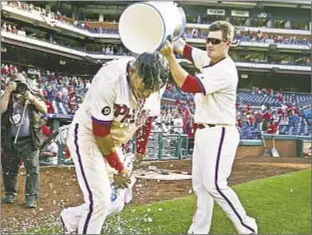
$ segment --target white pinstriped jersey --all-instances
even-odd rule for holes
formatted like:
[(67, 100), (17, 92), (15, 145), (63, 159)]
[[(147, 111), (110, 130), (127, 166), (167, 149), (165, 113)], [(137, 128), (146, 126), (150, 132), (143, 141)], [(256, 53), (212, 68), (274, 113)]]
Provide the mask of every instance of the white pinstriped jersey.
[(156, 116), (160, 114), (160, 101), (165, 88), (165, 87), (158, 92), (153, 93), (150, 97), (145, 100), (143, 99), (137, 101), (132, 92), (127, 76), (127, 67), (129, 62), (136, 59), (132, 57), (118, 60), (114, 60), (104, 64), (95, 76), (87, 93), (84, 101), (76, 112), (74, 119), (75, 122), (92, 131), (92, 118), (100, 122), (108, 122), (112, 121), (111, 134), (115, 142), (115, 147), (130, 140), (134, 133), (140, 126), (144, 125), (148, 117), (152, 116)]
[(196, 123), (217, 124), (222, 124), (235, 125), (236, 121), (235, 114), (236, 116), (236, 105), (235, 107), (238, 81), (238, 73), (235, 65), (232, 59), (228, 56), (214, 65), (210, 66), (210, 59), (207, 54), (207, 52), (196, 48), (192, 48), (192, 56), (195, 66), (202, 72), (196, 75), (203, 86), (205, 92), (204, 94), (200, 93), (195, 94), (194, 98), (196, 107), (194, 119)]

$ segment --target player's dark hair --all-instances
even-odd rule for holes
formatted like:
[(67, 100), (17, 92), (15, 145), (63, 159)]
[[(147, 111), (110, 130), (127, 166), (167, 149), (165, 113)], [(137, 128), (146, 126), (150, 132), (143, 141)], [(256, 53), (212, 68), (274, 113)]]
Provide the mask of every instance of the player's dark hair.
[(235, 29), (233, 25), (230, 23), (226, 21), (215, 21), (210, 25), (208, 29), (208, 33), (211, 32), (217, 31), (221, 30), (222, 32), (222, 36), (223, 40), (228, 41), (232, 41), (235, 33)]
[(146, 89), (152, 89), (156, 87), (159, 89), (163, 87), (167, 82), (169, 77), (170, 70), (168, 64), (168, 63), (164, 57), (160, 54), (161, 53), (157, 51), (153, 53), (147, 53), (147, 52), (140, 54), (134, 63), (134, 66), (136, 70), (137, 75), (143, 79), (144, 85)]

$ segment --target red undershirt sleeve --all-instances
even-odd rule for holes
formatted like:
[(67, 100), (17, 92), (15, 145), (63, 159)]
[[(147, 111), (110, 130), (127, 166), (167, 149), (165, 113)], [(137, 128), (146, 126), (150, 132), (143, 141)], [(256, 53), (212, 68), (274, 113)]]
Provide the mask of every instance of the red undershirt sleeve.
[(192, 48), (189, 44), (185, 44), (185, 46), (183, 50), (183, 57), (188, 60), (192, 62), (195, 62), (193, 61), (192, 52)]
[(93, 117), (92, 118), (92, 128), (94, 136), (103, 137), (109, 135), (111, 130), (112, 121), (104, 121), (98, 120)]
[(202, 94), (206, 95), (205, 89), (202, 83), (198, 77), (196, 76), (194, 76), (188, 75), (183, 84), (181, 88), (182, 91), (188, 93), (204, 93)]

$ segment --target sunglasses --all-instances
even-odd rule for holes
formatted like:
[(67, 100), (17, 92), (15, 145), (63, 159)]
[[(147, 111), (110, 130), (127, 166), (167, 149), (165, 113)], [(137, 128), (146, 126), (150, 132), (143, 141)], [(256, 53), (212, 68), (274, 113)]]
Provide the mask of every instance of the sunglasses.
[(209, 44), (211, 42), (212, 45), (217, 45), (221, 43), (221, 42), (225, 42), (225, 40), (218, 39), (214, 38), (206, 38), (206, 43)]

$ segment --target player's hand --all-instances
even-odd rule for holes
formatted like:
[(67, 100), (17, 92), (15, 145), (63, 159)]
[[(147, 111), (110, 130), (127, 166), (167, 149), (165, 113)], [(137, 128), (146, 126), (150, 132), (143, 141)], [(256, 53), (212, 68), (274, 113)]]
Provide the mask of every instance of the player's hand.
[(30, 91), (26, 91), (24, 97), (24, 99), (30, 101), (28, 102), (33, 103), (35, 100), (35, 98), (33, 94), (32, 95)]
[(15, 82), (11, 82), (7, 85), (6, 90), (10, 95), (14, 90), (15, 92), (17, 85)]
[(127, 188), (128, 186), (131, 182), (128, 170), (125, 168), (117, 174), (114, 174), (114, 181), (113, 185), (117, 186), (115, 187), (118, 188)]
[(135, 157), (135, 160), (133, 164), (133, 168), (134, 170), (138, 169), (139, 166), (143, 159), (144, 159), (145, 155), (146, 154), (137, 153)]
[(167, 58), (173, 55), (174, 55), (173, 43), (169, 40), (166, 40), (165, 44), (164, 45), (160, 50), (161, 54), (165, 57)]

